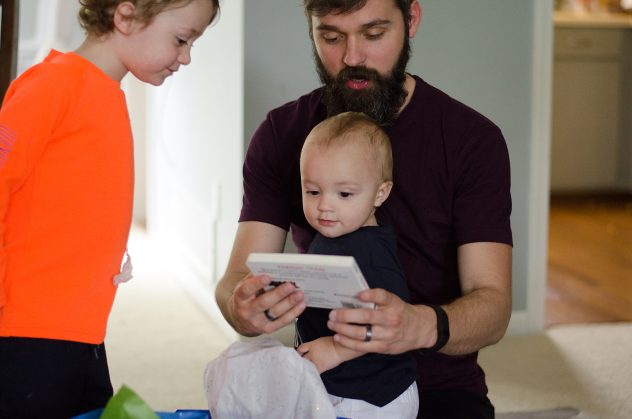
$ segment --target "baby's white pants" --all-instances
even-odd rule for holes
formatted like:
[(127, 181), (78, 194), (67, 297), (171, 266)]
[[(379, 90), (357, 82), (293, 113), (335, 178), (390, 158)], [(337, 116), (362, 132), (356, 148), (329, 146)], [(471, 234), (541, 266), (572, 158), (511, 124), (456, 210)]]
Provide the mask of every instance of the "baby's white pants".
[(415, 419), (417, 416), (419, 405), (418, 391), (416, 381), (411, 386), (390, 403), (382, 407), (376, 406), (362, 400), (343, 398), (330, 395), (330, 400), (334, 406), (337, 417), (341, 418), (356, 419)]

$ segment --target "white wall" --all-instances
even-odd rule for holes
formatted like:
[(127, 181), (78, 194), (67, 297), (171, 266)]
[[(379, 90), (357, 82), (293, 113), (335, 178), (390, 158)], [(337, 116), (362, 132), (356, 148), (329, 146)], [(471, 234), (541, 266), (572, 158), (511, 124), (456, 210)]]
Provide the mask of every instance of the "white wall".
[(57, 0), (20, 0), (18, 63), (17, 73), (19, 74), (36, 62), (41, 61), (48, 53), (51, 48), (66, 51), (77, 48), (83, 40), (83, 33), (78, 23), (77, 14), (79, 7), (79, 1)]
[(161, 243), (184, 285), (189, 288), (202, 307), (213, 316), (220, 316), (213, 297), (214, 285), (223, 272), (231, 249), (241, 203), (241, 166), (243, 151), (244, 90), (243, 85), (243, 2), (238, 0), (223, 1), (220, 19), (193, 45), (191, 65), (182, 68), (160, 88), (148, 88), (147, 107), (148, 187), (147, 224), (150, 235)]
[(245, 133), (247, 143), (269, 110), (294, 99), (319, 86), (319, 81), (314, 68), (312, 50), (301, 0), (267, 0), (248, 2), (245, 12), (245, 41), (244, 45), (245, 85)]

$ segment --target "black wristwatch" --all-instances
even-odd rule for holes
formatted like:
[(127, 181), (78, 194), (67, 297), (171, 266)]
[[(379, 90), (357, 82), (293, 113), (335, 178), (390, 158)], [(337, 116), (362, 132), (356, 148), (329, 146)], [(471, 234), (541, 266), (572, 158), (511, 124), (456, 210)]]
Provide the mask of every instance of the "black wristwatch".
[(446, 312), (441, 306), (437, 305), (429, 304), (425, 304), (430, 307), (435, 311), (437, 319), (437, 338), (436, 342), (432, 347), (419, 349), (420, 354), (428, 354), (437, 352), (446, 345), (448, 341), (450, 336), (449, 325), (449, 320)]

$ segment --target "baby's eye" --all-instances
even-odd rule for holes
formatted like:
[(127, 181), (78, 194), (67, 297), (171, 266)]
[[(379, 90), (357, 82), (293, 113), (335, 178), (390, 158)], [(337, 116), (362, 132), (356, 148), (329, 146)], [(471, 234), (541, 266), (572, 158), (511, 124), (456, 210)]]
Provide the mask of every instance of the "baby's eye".
[(314, 196), (318, 196), (319, 194), (319, 192), (314, 190), (307, 190), (305, 193), (308, 195)]
[(348, 192), (341, 192), (339, 193), (340, 197), (344, 198), (348, 198), (354, 195), (352, 194), (354, 193)]

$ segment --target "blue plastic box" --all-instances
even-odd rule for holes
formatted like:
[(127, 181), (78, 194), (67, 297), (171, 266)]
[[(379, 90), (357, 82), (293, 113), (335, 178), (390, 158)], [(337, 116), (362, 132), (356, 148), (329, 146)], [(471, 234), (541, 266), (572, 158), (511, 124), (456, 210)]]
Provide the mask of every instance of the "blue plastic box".
[[(206, 410), (179, 409), (174, 412), (156, 412), (160, 419), (211, 419), (210, 411)], [(74, 417), (73, 419), (99, 419), (104, 409), (97, 409)]]

